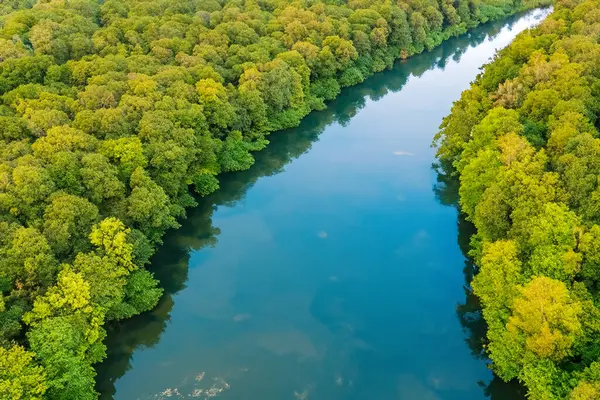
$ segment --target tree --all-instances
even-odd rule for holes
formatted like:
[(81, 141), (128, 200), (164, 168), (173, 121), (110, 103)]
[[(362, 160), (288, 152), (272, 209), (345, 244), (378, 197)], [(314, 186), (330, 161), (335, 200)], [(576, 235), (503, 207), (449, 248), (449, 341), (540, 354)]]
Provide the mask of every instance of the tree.
[(580, 255), (574, 252), (579, 233), (579, 218), (564, 205), (553, 203), (546, 203), (538, 216), (529, 219), (522, 243), (522, 250), (531, 254), (530, 265), (530, 274), (535, 275), (544, 275), (552, 278), (569, 282), (579, 270), (581, 259)]
[(481, 300), (484, 304), (486, 308), (493, 308), (502, 313), (500, 322), (503, 326), (507, 321), (510, 307), (519, 293), (517, 287), (523, 280), (522, 271), (522, 266), (518, 256), (518, 249), (516, 243), (512, 241), (498, 241), (493, 243), (485, 243), (481, 263), (481, 268), (479, 272), (475, 277), (473, 281), (473, 289), (475, 293)]
[(144, 152), (143, 146), (139, 138), (135, 137), (126, 137), (114, 140), (107, 140), (103, 142), (100, 149), (100, 153), (105, 155), (110, 160), (117, 163), (121, 178), (125, 177), (129, 178), (136, 169), (146, 167), (148, 162)]
[(248, 169), (254, 162), (254, 159), (249, 152), (252, 148), (251, 144), (244, 141), (240, 132), (233, 131), (225, 141), (220, 158), (221, 167), (223, 171), (240, 171)]
[(80, 171), (82, 182), (87, 192), (87, 196), (94, 204), (98, 205), (109, 199), (118, 199), (124, 197), (125, 185), (118, 179), (118, 169), (109, 162), (108, 158), (101, 154), (96, 153), (92, 153), (82, 157), (82, 167)]
[(27, 335), (32, 348), (41, 360), (44, 370), (48, 372), (46, 381), (48, 387), (47, 394), (49, 398), (60, 400), (77, 399), (88, 400), (97, 399), (97, 394), (94, 388), (94, 383), (95, 372), (90, 362), (100, 361), (95, 357), (91, 360), (81, 356), (81, 352), (89, 351), (90, 344), (85, 332), (88, 328), (88, 321), (82, 315), (68, 315), (49, 318), (40, 321)]
[(95, 308), (91, 302), (90, 287), (81, 274), (74, 272), (70, 266), (65, 266), (58, 276), (57, 284), (48, 290), (45, 295), (37, 298), (34, 303), (33, 309), (24, 316), (24, 321), (32, 327), (27, 336), (32, 349), (40, 360), (47, 374), (48, 397), (55, 399), (93, 399), (97, 397), (94, 387), (95, 372), (91, 364), (100, 361), (105, 355), (105, 348), (102, 342), (106, 334), (102, 326), (104, 318), (102, 312)]
[(569, 396), (569, 400), (592, 400), (596, 399), (600, 397), (600, 383), (592, 383), (581, 381), (573, 390)]
[(37, 140), (32, 146), (35, 156), (44, 160), (50, 160), (55, 153), (63, 151), (88, 151), (94, 149), (96, 145), (96, 139), (90, 136), (77, 129), (66, 126), (57, 126), (48, 130), (46, 136)]
[(131, 230), (124, 225), (121, 221), (114, 217), (110, 217), (103, 220), (93, 228), (89, 237), (92, 244), (97, 247), (98, 254), (104, 258), (108, 259), (115, 263), (125, 271), (132, 271), (137, 268), (133, 262), (133, 254), (134, 246), (129, 241), (129, 237)]
[(154, 279), (153, 275), (149, 272), (145, 270), (137, 270), (130, 275), (124, 290), (124, 296), (121, 303), (115, 305), (109, 313), (109, 317), (116, 319), (130, 318), (130, 317), (152, 309), (156, 306), (163, 292), (162, 288), (157, 287), (158, 281)]
[(49, 244), (44, 236), (39, 231), (34, 228), (19, 227), (14, 232), (10, 234), (7, 244), (0, 253), (4, 257), (0, 257), (0, 275), (7, 278), (17, 286), (24, 286), (29, 289), (34, 289), (38, 287), (45, 288), (49, 286), (53, 283), (58, 264)]
[(581, 332), (581, 324), (579, 319), (581, 311), (581, 305), (571, 297), (565, 283), (541, 276), (535, 278), (521, 289), (521, 294), (514, 302), (512, 306), (513, 315), (509, 319), (507, 329), (513, 335), (520, 335), (524, 338), (526, 350), (531, 351), (539, 357), (559, 361), (570, 355), (573, 344)]
[(132, 189), (130, 195), (127, 199), (127, 216), (133, 220), (138, 228), (149, 238), (154, 241), (158, 239), (166, 229), (179, 226), (171, 212), (171, 205), (168, 196), (165, 194), (163, 189), (154, 182), (152, 180), (143, 169), (138, 168), (131, 175), (130, 185)]
[(45, 381), (46, 379), (43, 369), (34, 362), (34, 353), (28, 352), (22, 346), (16, 345), (6, 349), (0, 346), (0, 399), (5, 400), (42, 400), (47, 389)]
[(459, 190), (460, 198), (460, 204), (465, 214), (472, 220), (475, 216), (476, 208), (482, 201), (485, 193), (496, 181), (500, 170), (501, 163), (499, 159), (499, 152), (487, 148), (479, 151), (477, 155), (466, 164), (460, 176), (460, 186)]
[(56, 316), (74, 314), (78, 312), (82, 314), (90, 314), (94, 311), (90, 306), (90, 284), (84, 280), (82, 274), (74, 272), (69, 266), (65, 266), (58, 275), (57, 284), (49, 289), (43, 296), (36, 298), (32, 311), (28, 312), (24, 317), (24, 321), (30, 325), (34, 325), (46, 319)]
[(209, 124), (214, 127), (223, 129), (227, 128), (234, 117), (234, 110), (230, 103), (229, 103), (227, 91), (222, 84), (211, 79), (200, 79), (196, 85), (199, 97), (199, 102), (203, 107), (204, 113)]
[(582, 235), (579, 246), (583, 257), (581, 275), (592, 284), (596, 283), (600, 274), (600, 226), (594, 224), (589, 230)]
[(496, 107), (489, 111), (479, 124), (473, 127), (471, 134), (471, 140), (467, 142), (462, 152), (460, 161), (453, 165), (461, 174), (467, 163), (477, 156), (479, 151), (486, 149), (490, 150), (494, 149), (497, 139), (509, 133), (517, 134), (521, 132), (522, 126), (519, 120), (519, 114), (513, 110), (507, 110), (501, 107)]
[(15, 167), (12, 171), (12, 180), (13, 186), (10, 187), (10, 191), (14, 194), (18, 202), (13, 205), (11, 212), (18, 215), (22, 215), (26, 218), (37, 218), (42, 209), (40, 204), (55, 190), (55, 185), (50, 176), (49, 171), (31, 160), (28, 156), (24, 156), (21, 160), (21, 164)]
[(73, 252), (77, 253), (89, 249), (89, 244), (87, 240), (91, 227), (96, 221), (99, 215), (97, 207), (85, 199), (77, 196), (57, 193), (52, 199), (51, 203), (47, 206), (44, 212), (44, 234), (56, 254), (63, 256)]

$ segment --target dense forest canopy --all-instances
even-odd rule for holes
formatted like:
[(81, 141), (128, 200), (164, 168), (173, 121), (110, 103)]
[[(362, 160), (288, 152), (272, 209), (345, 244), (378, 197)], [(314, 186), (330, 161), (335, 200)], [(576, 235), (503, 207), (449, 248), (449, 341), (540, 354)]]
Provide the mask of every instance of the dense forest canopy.
[(597, 118), (600, 107), (600, 2), (596, 0), (563, 0), (558, 2), (554, 12), (538, 27), (522, 34), (493, 60), (453, 107), (452, 112), (444, 121), (437, 139), (439, 146), (438, 156), (445, 170), (460, 176), (460, 206), (478, 231), (471, 241), (471, 251), (479, 270), (472, 283), (473, 292), (480, 298), (488, 327), (486, 347), (496, 373), (504, 380), (518, 379), (527, 386), (529, 397), (534, 400), (566, 399), (591, 400), (600, 398), (600, 144)]
[(190, 188), (200, 197), (219, 189), (219, 173), (247, 169), (254, 162), (251, 153), (265, 147), (267, 133), (297, 125), (303, 116), (336, 96), (343, 87), (357, 84), (375, 72), (391, 67), (394, 60), (420, 53), (476, 25), (550, 2), (546, 0), (416, 0), (392, 2), (387, 0), (314, 1), (119, 0), (11, 0), (0, 3), (0, 399), (95, 399), (93, 365), (105, 357), (104, 324), (133, 316), (154, 307), (163, 291), (145, 267), (166, 229), (177, 227), (186, 207), (196, 204)]

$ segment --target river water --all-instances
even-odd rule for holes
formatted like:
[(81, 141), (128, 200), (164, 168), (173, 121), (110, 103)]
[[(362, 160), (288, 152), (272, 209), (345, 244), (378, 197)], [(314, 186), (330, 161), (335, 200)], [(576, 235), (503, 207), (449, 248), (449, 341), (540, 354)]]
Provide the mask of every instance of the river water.
[(505, 46), (521, 31), (539, 22), (549, 10), (536, 10), (502, 22), (482, 26), (427, 53), (409, 59), (355, 87), (347, 89), (325, 111), (311, 113), (297, 129), (272, 134), (269, 147), (256, 155), (256, 163), (251, 170), (226, 176), (219, 192), (202, 200), (180, 229), (169, 234), (150, 266), (167, 291), (156, 310), (111, 328), (107, 342), (109, 357), (98, 369), (98, 388), (105, 399), (188, 399), (283, 400), (288, 399), (347, 400), (458, 400), (481, 399), (510, 400), (522, 398), (518, 386), (501, 383), (491, 375), (482, 352), (481, 337), (486, 329), (467, 288), (471, 267), (461, 250), (468, 241), (469, 226), (457, 216), (455, 190), (432, 170), (435, 151), (429, 145), (444, 115), (497, 49)]

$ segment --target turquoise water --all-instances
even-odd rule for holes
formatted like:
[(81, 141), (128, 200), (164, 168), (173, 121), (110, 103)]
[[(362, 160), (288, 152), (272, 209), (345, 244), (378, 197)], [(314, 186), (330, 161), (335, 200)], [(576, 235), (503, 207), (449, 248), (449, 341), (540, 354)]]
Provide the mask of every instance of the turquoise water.
[(507, 45), (517, 33), (538, 22), (548, 11), (537, 10), (503, 22), (483, 26), (428, 53), (417, 56), (342, 93), (325, 111), (312, 113), (297, 129), (272, 134), (270, 147), (258, 154), (252, 170), (226, 176), (219, 192), (202, 200), (180, 229), (169, 234), (151, 266), (167, 291), (156, 310), (110, 329), (108, 360), (99, 367), (99, 388), (106, 399), (156, 399), (199, 398), (268, 400), (291, 399), (390, 399), (459, 400), (492, 398), (498, 400), (519, 399), (519, 388), (493, 379), (481, 350), (482, 322), (466, 286), (471, 269), (460, 248), (468, 240), (469, 226), (457, 216), (453, 186), (443, 184), (432, 168), (435, 150), (429, 145), (444, 115), (496, 49)]

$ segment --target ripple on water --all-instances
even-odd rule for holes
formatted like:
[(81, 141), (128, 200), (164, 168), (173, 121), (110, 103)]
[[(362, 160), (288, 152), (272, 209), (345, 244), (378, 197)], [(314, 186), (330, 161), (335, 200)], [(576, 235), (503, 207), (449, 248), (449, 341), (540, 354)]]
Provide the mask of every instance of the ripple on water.
[(190, 398), (206, 400), (216, 397), (230, 388), (229, 383), (222, 377), (212, 377), (211, 379), (205, 380), (206, 372), (199, 372), (194, 378), (195, 382), (192, 387), (188, 389), (176, 388), (168, 388), (157, 394), (150, 397), (149, 399), (157, 400), (178, 399)]

